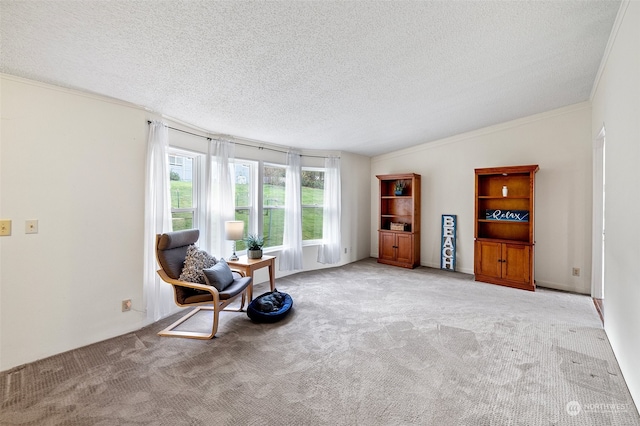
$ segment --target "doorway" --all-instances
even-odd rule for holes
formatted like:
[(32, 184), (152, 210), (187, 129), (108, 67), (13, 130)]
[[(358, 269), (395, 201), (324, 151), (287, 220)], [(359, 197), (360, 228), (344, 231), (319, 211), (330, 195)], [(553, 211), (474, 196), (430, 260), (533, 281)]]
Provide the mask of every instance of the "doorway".
[(592, 239), (592, 271), (591, 294), (601, 319), (604, 324), (604, 282), (605, 260), (604, 256), (605, 242), (605, 150), (605, 129), (604, 124), (599, 134), (594, 141), (593, 164), (593, 216)]

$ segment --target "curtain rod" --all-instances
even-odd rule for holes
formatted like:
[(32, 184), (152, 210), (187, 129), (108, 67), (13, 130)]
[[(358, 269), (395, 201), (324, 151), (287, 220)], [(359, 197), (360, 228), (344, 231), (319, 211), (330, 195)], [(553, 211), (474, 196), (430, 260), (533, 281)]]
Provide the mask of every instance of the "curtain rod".
[[(195, 136), (203, 138), (206, 138), (207, 140), (211, 140), (211, 138), (197, 134), (187, 131), (169, 126), (163, 123), (163, 125), (169, 129), (181, 132)], [(147, 123), (150, 124), (153, 122), (147, 119)]]
[[(259, 146), (252, 145), (240, 142), (233, 141), (233, 143), (243, 146), (249, 147), (256, 148), (260, 150), (268, 150), (282, 153), (286, 153), (289, 151), (280, 150), (278, 149)], [(165, 124), (163, 125), (169, 129), (181, 132), (195, 136), (207, 139), (208, 140), (212, 140), (212, 138), (187, 131), (169, 126)], [(312, 155), (304, 154), (300, 155), (305, 157), (322, 158), (329, 158), (326, 156)], [(149, 120), (146, 121), (149, 124), (153, 123)]]

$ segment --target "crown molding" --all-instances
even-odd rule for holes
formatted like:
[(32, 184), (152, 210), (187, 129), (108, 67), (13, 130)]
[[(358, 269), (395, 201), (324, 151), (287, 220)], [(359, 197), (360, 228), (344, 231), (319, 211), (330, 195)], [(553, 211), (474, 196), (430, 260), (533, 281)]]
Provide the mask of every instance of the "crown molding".
[(582, 102), (537, 114), (513, 120), (460, 134), (434, 141), (426, 142), (419, 145), (373, 157), (371, 158), (372, 163), (421, 152), (446, 145), (457, 143), (470, 139), (505, 130), (518, 127), (553, 117), (560, 116), (581, 110), (591, 108), (591, 101)]
[(56, 85), (56, 84), (39, 81), (4, 73), (0, 73), (0, 78), (23, 84), (41, 88), (91, 99), (136, 109), (143, 111), (150, 111), (149, 109), (143, 106), (126, 101), (93, 92)]
[(617, 14), (602, 58), (592, 88), (589, 99), (591, 102), (594, 97), (601, 79), (614, 43), (630, 2), (630, 0), (623, 0)]

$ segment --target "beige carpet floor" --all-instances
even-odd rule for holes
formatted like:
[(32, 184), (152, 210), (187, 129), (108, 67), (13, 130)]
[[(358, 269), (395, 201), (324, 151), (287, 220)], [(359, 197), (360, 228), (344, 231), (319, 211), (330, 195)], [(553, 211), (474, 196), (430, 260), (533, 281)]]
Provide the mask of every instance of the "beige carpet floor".
[[(640, 420), (590, 297), (542, 289), (530, 292), (476, 282), (468, 275), (425, 268), (409, 270), (377, 264), (372, 258), (341, 267), (297, 274), (276, 280), (278, 289), (293, 295), (294, 309), (285, 320), (274, 324), (255, 324), (243, 313), (223, 313), (217, 337), (209, 341), (157, 337), (156, 333), (175, 318), (169, 318), (142, 330), (0, 373), (1, 425), (474, 425), (640, 425)], [(207, 312), (195, 317), (190, 327), (205, 326)], [(266, 290), (264, 282), (256, 290), (256, 295)]]

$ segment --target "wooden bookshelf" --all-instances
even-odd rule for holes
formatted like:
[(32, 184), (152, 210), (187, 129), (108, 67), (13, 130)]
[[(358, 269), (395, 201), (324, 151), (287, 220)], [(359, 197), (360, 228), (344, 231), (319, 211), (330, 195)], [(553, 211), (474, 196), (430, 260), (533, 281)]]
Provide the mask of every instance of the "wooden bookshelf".
[[(408, 173), (401, 174), (378, 175), (379, 183), (379, 251), (378, 262), (408, 268), (414, 268), (420, 265), (420, 219), (421, 175)], [(405, 185), (402, 193), (396, 193), (395, 186), (400, 181)]]
[[(475, 214), (474, 227), (475, 245), (474, 266), (475, 280), (535, 291), (534, 268), (535, 223), (534, 218), (535, 173), (539, 170), (538, 165), (526, 165), (475, 169)], [(506, 193), (502, 192), (506, 186)]]

